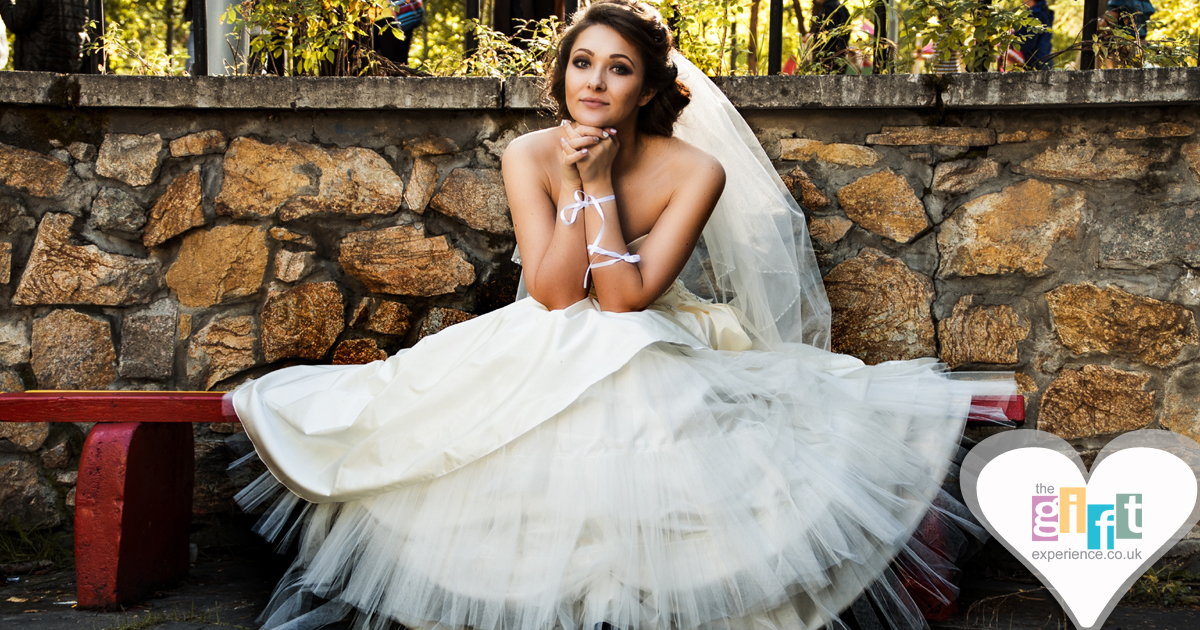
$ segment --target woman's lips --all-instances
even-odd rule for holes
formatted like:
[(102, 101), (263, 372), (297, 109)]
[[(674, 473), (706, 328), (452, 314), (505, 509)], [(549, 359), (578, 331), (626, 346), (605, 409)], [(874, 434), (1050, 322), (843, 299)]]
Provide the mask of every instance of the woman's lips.
[(597, 108), (602, 107), (608, 105), (602, 101), (597, 100), (593, 99), (581, 99), (580, 103), (588, 107), (593, 108)]

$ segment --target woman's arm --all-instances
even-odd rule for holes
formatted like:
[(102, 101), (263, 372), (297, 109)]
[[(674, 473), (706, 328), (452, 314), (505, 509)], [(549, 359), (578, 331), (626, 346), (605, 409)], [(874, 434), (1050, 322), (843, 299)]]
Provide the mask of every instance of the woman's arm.
[[(551, 310), (563, 309), (587, 297), (588, 289), (582, 285), (588, 263), (583, 220), (569, 226), (558, 220), (557, 209), (575, 202), (574, 192), (580, 188), (576, 170), (575, 181), (571, 181), (570, 172), (574, 170), (574, 162), (586, 154), (570, 158), (577, 151), (564, 149), (551, 153), (540, 150), (532, 133), (513, 140), (502, 157), (502, 172), (521, 256), (526, 289), (533, 298)], [(553, 159), (561, 163), (565, 174), (560, 183), (557, 204), (550, 198), (551, 187), (546, 175), (546, 162)]]
[[(724, 188), (725, 182), (724, 170), (716, 159), (698, 151), (675, 165), (671, 179), (677, 185), (667, 205), (638, 249), (640, 260), (636, 263), (621, 262), (591, 270), (601, 310), (621, 312), (642, 310), (662, 294), (676, 278), (689, 258)], [(617, 253), (625, 253), (627, 249), (617, 210), (622, 199), (601, 203), (605, 218), (599, 247)], [(581, 164), (585, 192), (599, 199), (613, 194), (611, 171), (603, 170), (594, 176)], [(601, 222), (597, 213), (589, 210), (587, 214), (587, 243), (593, 243), (600, 232)], [(593, 262), (612, 260), (610, 256), (594, 255)]]

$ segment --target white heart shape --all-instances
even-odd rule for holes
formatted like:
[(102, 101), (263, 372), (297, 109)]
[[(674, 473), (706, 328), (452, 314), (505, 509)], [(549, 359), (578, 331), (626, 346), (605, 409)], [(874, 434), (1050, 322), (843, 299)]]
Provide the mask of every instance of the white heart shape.
[(961, 485), (967, 505), (984, 526), (1030, 569), (1054, 595), (1079, 629), (1100, 627), (1130, 585), (1187, 533), (1200, 516), (1200, 443), (1168, 431), (1146, 430), (1130, 432), (1112, 440), (1099, 454), (1089, 474), (1073, 447), (1053, 434), (1023, 429), (993, 436), (975, 446), (963, 461)]

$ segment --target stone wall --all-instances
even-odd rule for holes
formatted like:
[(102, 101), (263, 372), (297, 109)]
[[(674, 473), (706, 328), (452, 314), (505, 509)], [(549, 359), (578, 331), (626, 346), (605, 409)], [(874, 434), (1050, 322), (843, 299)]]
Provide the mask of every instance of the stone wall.
[[(520, 269), (508, 261), (515, 241), (498, 167), (510, 139), (556, 121), (532, 110), (535, 87), (527, 80), (196, 80), (0, 73), (0, 389), (224, 390), (262, 373), (300, 363), (357, 363), (385, 357), (427, 335), (510, 302)], [(871, 363), (935, 355), (957, 370), (1014, 370), (1027, 399), (1030, 424), (1070, 439), (1088, 457), (1117, 433), (1143, 427), (1168, 428), (1200, 439), (1200, 342), (1194, 312), (1200, 307), (1200, 72), (1060, 73), (962, 78), (945, 85), (926, 77), (727, 79), (722, 82), (808, 215), (833, 309), (834, 347)], [(0, 425), (0, 513), (18, 516), (26, 525), (69, 525), (80, 444), (88, 425)], [(231, 496), (255, 471), (224, 466), (250, 447), (227, 425), (197, 426), (197, 514), (231, 513)], [(1062, 73), (1084, 87), (1060, 86)]]

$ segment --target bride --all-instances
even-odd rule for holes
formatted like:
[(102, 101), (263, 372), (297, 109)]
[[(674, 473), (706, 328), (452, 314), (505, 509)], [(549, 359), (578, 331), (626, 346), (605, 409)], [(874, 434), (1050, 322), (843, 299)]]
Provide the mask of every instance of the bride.
[(657, 11), (633, 0), (608, 0), (577, 13), (563, 37), (549, 86), (565, 122), (512, 141), (503, 158), (503, 173), (524, 268), (522, 300), (431, 336), (385, 360), (358, 366), (298, 366), (276, 371), (228, 393), (258, 456), (270, 469), (235, 498), (245, 510), (265, 509), (256, 531), (300, 550), (260, 619), (266, 628), (316, 628), (354, 614), (356, 628), (406, 627), (484, 630), (591, 630), (601, 623), (623, 630), (845, 628), (838, 613), (865, 592), (894, 627), (923, 627), (925, 622), (887, 564), (900, 554), (908, 567), (928, 570), (937, 558), (904, 544), (930, 506), (951, 518), (957, 505), (941, 490), (974, 395), (1012, 393), (1012, 382), (951, 379), (933, 359), (868, 365), (828, 351), (829, 310), (801, 214), (745, 123), (717, 88), (676, 51)]

